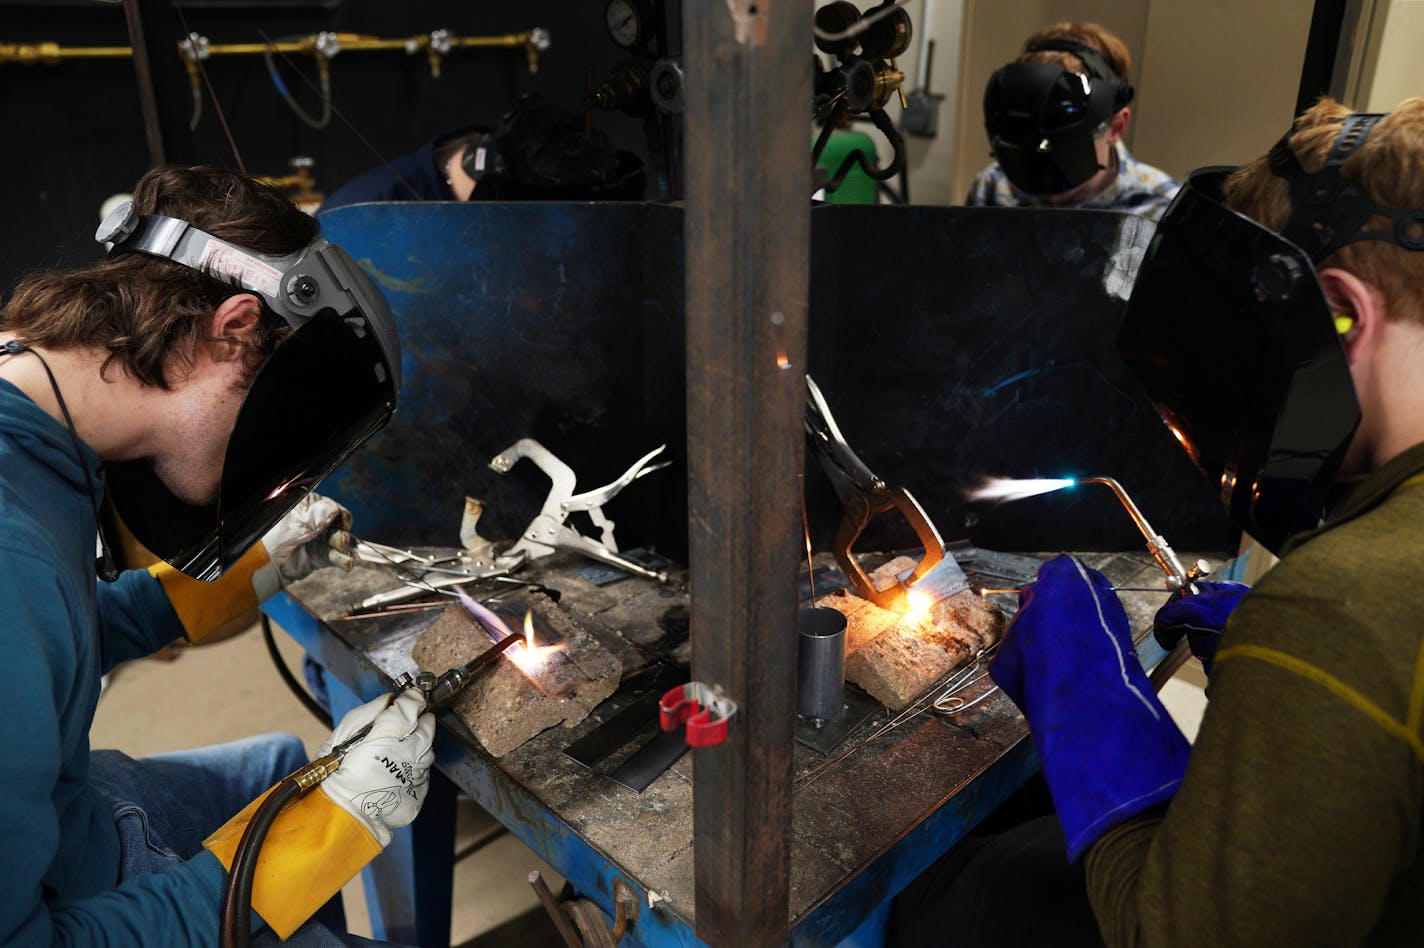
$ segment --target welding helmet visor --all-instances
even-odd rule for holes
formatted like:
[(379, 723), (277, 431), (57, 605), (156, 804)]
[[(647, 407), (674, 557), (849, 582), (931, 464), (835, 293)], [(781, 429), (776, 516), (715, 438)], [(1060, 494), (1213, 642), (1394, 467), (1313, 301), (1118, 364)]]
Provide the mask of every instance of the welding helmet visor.
[(1218, 489), (1234, 523), (1274, 552), (1292, 535), (1319, 525), (1334, 499), (1337, 473), (1361, 415), (1344, 350), (1309, 255), (1292, 242), (1221, 204), (1221, 188), (1231, 168), (1204, 168), (1192, 174), (1158, 225), (1138, 274), (1118, 340), (1119, 351), (1190, 458)]
[[(396, 408), (400, 381), (400, 351), (392, 316), (384, 296), (343, 250), (320, 238), (289, 258), (274, 259), (242, 250), (191, 227), (163, 253), (168, 238), (130, 238), (130, 248), (193, 266), (182, 247), (191, 239), (208, 248), (204, 266), (260, 296), (295, 329), (263, 363), (241, 403), (228, 441), (216, 502), (200, 506), (184, 503), (169, 490), (146, 459), (105, 465), (106, 486), (119, 514), (139, 542), (185, 574), (201, 580), (215, 580), (357, 448), (388, 421)], [(150, 218), (136, 232), (153, 236), (152, 227), (174, 218)], [(216, 258), (208, 240), (220, 245)]]
[(1093, 79), (1055, 65), (1036, 62), (1014, 62), (1000, 68), (992, 76), (986, 88), (984, 103), (985, 125), (994, 157), (1015, 187), (1031, 195), (1048, 196), (1066, 193), (1086, 182), (1101, 169), (1095, 141), (1116, 114), (1119, 84), (1101, 79)]

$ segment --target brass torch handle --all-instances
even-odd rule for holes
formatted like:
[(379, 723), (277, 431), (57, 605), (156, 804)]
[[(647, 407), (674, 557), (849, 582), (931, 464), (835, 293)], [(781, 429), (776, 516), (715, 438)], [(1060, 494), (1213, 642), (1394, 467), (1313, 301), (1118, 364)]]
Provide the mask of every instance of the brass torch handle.
[(1146, 541), (1149, 553), (1168, 576), (1171, 589), (1187, 589), (1195, 594), (1191, 576), (1163, 537), (1154, 530), (1141, 511), (1116, 479), (1104, 476), (1083, 478), (1079, 483), (1083, 484), (1094, 483), (1106, 485), (1111, 489), (1126, 509)]

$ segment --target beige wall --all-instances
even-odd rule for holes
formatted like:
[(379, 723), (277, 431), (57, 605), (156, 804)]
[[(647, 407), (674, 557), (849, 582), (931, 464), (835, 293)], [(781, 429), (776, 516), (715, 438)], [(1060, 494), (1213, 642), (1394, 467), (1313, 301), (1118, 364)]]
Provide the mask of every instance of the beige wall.
[(1141, 71), (1142, 106), (1136, 117), (1135, 155), (1179, 178), (1192, 168), (1214, 164), (1237, 164), (1264, 153), (1292, 123), (1313, 3), (1308, 0), (1255, 0), (1249, 4), (1227, 0), (1158, 0), (1151, 5)]
[(1424, 0), (1393, 0), (1387, 3), (1380, 0), (1376, 5), (1376, 17), (1383, 13), (1383, 30), (1371, 37), (1372, 48), (1365, 53), (1364, 81), (1356, 99), (1356, 107), (1369, 111), (1387, 111), (1404, 98), (1424, 95)]
[[(909, 166), (912, 202), (916, 204), (958, 204), (953, 187), (954, 158), (956, 151), (958, 127), (960, 58), (964, 47), (962, 29), (967, 0), (913, 0), (908, 6), (918, 29), (925, 20), (927, 7), (931, 36), (935, 42), (929, 90), (945, 97), (940, 104), (938, 134), (933, 138), (906, 136), (907, 161)], [(916, 87), (920, 44), (917, 38), (910, 54), (901, 64), (910, 78), (906, 91)], [(891, 115), (899, 119), (896, 104)]]

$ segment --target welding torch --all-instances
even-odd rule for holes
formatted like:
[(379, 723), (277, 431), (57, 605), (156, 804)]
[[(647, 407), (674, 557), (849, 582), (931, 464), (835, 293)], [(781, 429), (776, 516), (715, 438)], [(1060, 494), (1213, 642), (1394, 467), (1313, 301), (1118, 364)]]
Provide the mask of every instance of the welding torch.
[[(220, 948), (246, 948), (250, 943), (252, 885), (262, 845), (277, 816), (289, 804), (312, 790), (338, 770), (348, 751), (368, 735), (372, 726), (368, 723), (349, 738), (336, 746), (327, 754), (314, 760), (281, 780), (266, 797), (249, 822), (235, 851), (222, 898), (220, 916)], [(396, 679), (394, 691), (399, 693), (410, 687), (418, 689), (425, 698), (426, 708), (433, 712), (441, 711), (481, 672), (491, 666), (516, 642), (525, 640), (523, 636), (503, 631), (507, 634), (471, 661), (450, 669), (439, 676), (424, 671), (414, 676), (407, 672)]]
[(1108, 486), (1121, 502), (1146, 540), (1148, 552), (1167, 575), (1167, 588), (1183, 595), (1196, 595), (1199, 591), (1195, 582), (1207, 574), (1210, 566), (1203, 560), (1197, 560), (1190, 569), (1184, 568), (1180, 560), (1162, 535), (1155, 531), (1135, 503), (1116, 479), (1104, 476), (1079, 479), (1078, 484), (1096, 483)]
[[(1081, 479), (1078, 484), (1096, 483), (1108, 486), (1119, 499), (1146, 540), (1148, 552), (1167, 575), (1167, 587), (1176, 596), (1193, 596), (1200, 592), (1197, 582), (1209, 572), (1209, 565), (1203, 560), (1196, 560), (1190, 568), (1185, 568), (1163, 536), (1155, 531), (1140, 510), (1117, 480), (1110, 477), (1101, 476)], [(1191, 655), (1186, 637), (1182, 636), (1173, 642), (1163, 642), (1159, 636), (1157, 642), (1166, 651), (1166, 655), (1153, 669), (1148, 679), (1158, 692)]]
[(439, 676), (423, 671), (413, 677), (407, 672), (396, 681), (398, 691), (408, 687), (416, 687), (425, 698), (427, 708), (432, 711), (442, 711), (469, 682), (483, 670), (493, 664), (509, 648), (517, 642), (525, 641), (524, 636), (510, 633), (472, 660), (462, 665), (451, 668)]

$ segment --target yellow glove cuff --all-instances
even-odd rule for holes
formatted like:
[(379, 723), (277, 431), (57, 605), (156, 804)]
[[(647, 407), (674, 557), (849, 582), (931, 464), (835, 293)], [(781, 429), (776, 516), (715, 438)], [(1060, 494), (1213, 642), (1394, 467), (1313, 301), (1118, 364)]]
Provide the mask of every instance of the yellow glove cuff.
[[(311, 791), (287, 807), (278, 816), (269, 831), (259, 857), (253, 885), (252, 902), (254, 908), (280, 938), (285, 940), (383, 850), (368, 828), (321, 792)], [(269, 790), (212, 834), (203, 843), (230, 870), (243, 831)]]
[(148, 571), (158, 580), (180, 620), (187, 639), (195, 644), (233, 619), (257, 609), (258, 601), (252, 582), (252, 574), (268, 563), (270, 559), (264, 546), (259, 541), (216, 581), (202, 582), (191, 578), (165, 562), (158, 562), (148, 567)]

